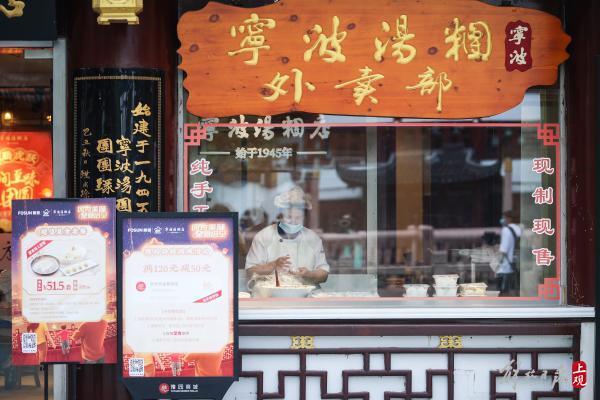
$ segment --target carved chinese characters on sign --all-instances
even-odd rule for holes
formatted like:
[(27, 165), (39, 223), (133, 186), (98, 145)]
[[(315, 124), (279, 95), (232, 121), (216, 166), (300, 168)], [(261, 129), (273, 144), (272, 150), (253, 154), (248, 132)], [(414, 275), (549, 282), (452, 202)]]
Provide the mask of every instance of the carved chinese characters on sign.
[(444, 32), (446, 36), (445, 43), (451, 46), (445, 53), (445, 57), (453, 59), (455, 61), (459, 61), (461, 53), (465, 53), (468, 60), (481, 61), (488, 61), (492, 51), (492, 38), (490, 29), (487, 23), (483, 21), (479, 21), (471, 23), (467, 27), (460, 22), (459, 18), (454, 18), (451, 27), (446, 28)]
[(409, 90), (419, 89), (421, 95), (427, 94), (429, 95), (436, 91), (437, 95), (437, 104), (436, 109), (439, 113), (443, 110), (442, 105), (442, 94), (448, 91), (452, 86), (452, 82), (448, 77), (447, 72), (442, 72), (436, 75), (434, 70), (428, 66), (426, 71), (417, 77), (421, 80), (415, 85), (405, 87)]
[[(272, 81), (263, 85), (271, 94), (262, 98), (266, 101), (271, 102), (276, 101), (279, 97), (287, 94), (289, 90), (283, 89), (284, 85), (287, 86), (290, 75), (281, 75), (278, 71)], [(293, 81), (289, 83), (292, 84), (294, 89), (294, 103), (300, 103), (303, 95), (304, 86), (309, 91), (315, 91), (316, 87), (310, 82), (303, 82), (303, 72), (295, 67), (291, 72), (293, 73), (294, 77)]]
[(362, 69), (360, 69), (361, 77), (336, 85), (335, 88), (339, 89), (353, 84), (353, 97), (356, 105), (361, 105), (365, 97), (369, 96), (370, 102), (377, 105), (378, 101), (372, 94), (377, 90), (373, 85), (374, 82), (384, 78), (384, 76), (380, 74), (372, 74), (373, 70), (366, 66)]
[[(563, 32), (558, 18), (533, 9), (496, 7), (475, 0), (456, 0), (447, 4), (432, 0), (406, 0), (400, 10), (393, 1), (375, 0), (369, 3), (369, 13), (364, 13), (364, 3), (339, 0), (289, 0), (251, 9), (231, 6), (211, 1), (204, 9), (183, 14), (178, 27), (182, 59), (181, 67), (187, 74), (183, 84), (189, 92), (187, 108), (190, 112), (201, 117), (218, 117), (243, 114), (252, 115), (272, 115), (302, 111), (311, 113), (438, 118), (471, 118), (497, 114), (520, 104), (528, 87), (553, 84), (557, 77), (557, 68), (568, 56), (565, 50), (570, 38)], [(516, 13), (522, 19), (513, 21)]]
[[(120, 74), (115, 71), (107, 71), (111, 74), (76, 77), (76, 88), (77, 116), (75, 114), (76, 136), (76, 174), (74, 184), (77, 196), (82, 198), (101, 197), (116, 197), (116, 210), (124, 212), (146, 212), (159, 210), (160, 192), (159, 194), (160, 164), (159, 147), (162, 121), (161, 110), (162, 82), (160, 76), (137, 76), (136, 71), (130, 71), (131, 76), (125, 75), (129, 70), (119, 70)], [(101, 98), (100, 104), (91, 100)]]
[(329, 63), (342, 62), (346, 61), (346, 57), (342, 51), (342, 44), (348, 33), (344, 31), (338, 32), (340, 21), (339, 16), (334, 16), (332, 19), (332, 34), (330, 35), (325, 34), (321, 24), (315, 24), (311, 31), (308, 33), (303, 35), (303, 39), (306, 44), (311, 44), (311, 36), (313, 33), (318, 36), (310, 48), (304, 52), (304, 61), (307, 62), (311, 61), (314, 52), (317, 51), (320, 58), (325, 62)]
[(257, 65), (259, 58), (259, 52), (262, 50), (269, 50), (270, 46), (266, 43), (266, 39), (264, 33), (265, 30), (272, 30), (277, 25), (273, 19), (261, 19), (256, 13), (252, 13), (248, 19), (244, 20), (242, 24), (236, 27), (232, 26), (230, 31), (231, 37), (235, 38), (239, 35), (244, 35), (239, 45), (239, 49), (227, 52), (229, 56), (236, 56), (240, 54), (248, 54), (252, 57), (244, 61), (245, 64), (252, 65)]
[[(391, 47), (392, 49), (391, 56), (396, 59), (396, 62), (400, 64), (407, 64), (415, 58), (417, 51), (415, 47), (407, 43), (409, 41), (415, 37), (415, 35), (408, 32), (408, 23), (406, 15), (402, 15), (400, 18), (396, 19), (395, 26), (395, 30), (396, 34), (387, 40), (385, 43), (378, 38), (375, 38), (375, 44), (376, 50), (374, 54), (375, 60), (379, 62), (383, 61), (389, 44), (393, 43)], [(391, 29), (390, 24), (386, 21), (381, 22), (383, 33), (388, 33)]]

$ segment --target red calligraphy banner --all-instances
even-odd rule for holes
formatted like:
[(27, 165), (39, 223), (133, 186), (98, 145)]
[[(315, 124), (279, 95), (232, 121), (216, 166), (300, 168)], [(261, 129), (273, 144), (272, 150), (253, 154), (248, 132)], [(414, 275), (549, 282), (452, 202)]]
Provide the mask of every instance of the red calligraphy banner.
[(53, 196), (52, 157), (52, 141), (50, 132), (0, 132), (0, 229), (7, 232), (12, 231), (11, 220), (12, 200), (18, 200), (42, 198), (49, 198)]
[(533, 67), (532, 46), (532, 38), (534, 34), (533, 30), (530, 24), (519, 20), (515, 22), (511, 22), (507, 24), (505, 32), (505, 67), (507, 71), (519, 71), (524, 72), (529, 70)]

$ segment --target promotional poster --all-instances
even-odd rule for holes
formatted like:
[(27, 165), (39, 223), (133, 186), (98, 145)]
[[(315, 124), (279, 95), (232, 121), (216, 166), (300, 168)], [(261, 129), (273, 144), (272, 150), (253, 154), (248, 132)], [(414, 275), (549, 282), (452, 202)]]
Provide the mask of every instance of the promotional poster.
[(234, 361), (237, 344), (236, 324), (237, 320), (235, 258), (237, 235), (236, 217), (226, 214), (183, 214), (145, 214), (119, 215), (119, 240), (120, 274), (122, 278), (121, 298), (122, 336), (121, 352), (122, 374), (129, 389), (137, 385), (144, 388), (146, 395), (182, 398), (204, 394), (203, 385), (214, 378), (232, 382), (237, 374)]
[(36, 132), (0, 132), (0, 229), (4, 232), (11, 232), (11, 201), (16, 200), (24, 200), (38, 198), (49, 198), (53, 196), (52, 155), (52, 142), (51, 131), (38, 131)]
[(12, 339), (13, 361), (14, 365), (34, 365), (42, 363), (116, 363), (116, 276), (114, 239), (115, 199), (66, 199), (61, 200), (25, 200), (13, 202), (12, 277)]

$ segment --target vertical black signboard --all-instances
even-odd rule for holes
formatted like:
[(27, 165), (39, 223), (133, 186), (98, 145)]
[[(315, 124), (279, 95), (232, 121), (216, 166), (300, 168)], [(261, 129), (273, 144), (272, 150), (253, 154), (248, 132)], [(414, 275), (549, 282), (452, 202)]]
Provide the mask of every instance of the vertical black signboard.
[(161, 140), (163, 132), (163, 75), (161, 71), (149, 69), (81, 69), (76, 72), (74, 79), (74, 167), (73, 184), (75, 196), (83, 198), (102, 197), (117, 197), (117, 211), (140, 212), (159, 211), (161, 207)]

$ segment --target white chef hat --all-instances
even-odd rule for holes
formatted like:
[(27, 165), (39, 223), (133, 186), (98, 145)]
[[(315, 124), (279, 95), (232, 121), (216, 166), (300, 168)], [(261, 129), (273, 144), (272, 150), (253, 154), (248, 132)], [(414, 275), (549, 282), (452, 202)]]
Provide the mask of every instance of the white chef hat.
[(313, 208), (310, 200), (310, 196), (305, 193), (298, 185), (287, 191), (282, 193), (275, 197), (274, 202), (275, 206), (281, 209), (294, 208), (300, 208), (309, 210)]

